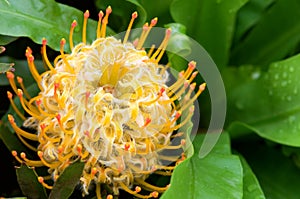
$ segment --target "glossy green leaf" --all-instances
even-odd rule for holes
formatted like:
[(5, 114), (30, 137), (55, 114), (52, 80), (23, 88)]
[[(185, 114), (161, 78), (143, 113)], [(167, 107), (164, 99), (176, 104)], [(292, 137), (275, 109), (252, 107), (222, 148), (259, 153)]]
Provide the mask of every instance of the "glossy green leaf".
[(123, 1), (113, 0), (96, 0), (96, 5), (99, 10), (105, 10), (107, 6), (111, 6), (113, 11), (111, 16), (109, 20), (109, 24), (111, 24), (112, 28), (119, 33), (120, 32), (126, 31), (126, 30), (131, 19), (131, 16), (133, 12), (137, 11), (138, 13), (138, 17), (135, 21), (133, 25), (133, 27), (137, 27), (138, 28), (142, 27), (146, 20), (147, 16), (147, 14), (145, 10), (141, 4), (136, 0), (127, 0)]
[(300, 146), (300, 85), (299, 81), (300, 69), (300, 55), (298, 55), (285, 60), (271, 64), (268, 71), (264, 72), (257, 68), (251, 66), (236, 68), (231, 68), (223, 72), (223, 79), (226, 86), (228, 98), (228, 122), (230, 125), (229, 131), (233, 132), (237, 130), (243, 130), (237, 126), (242, 125), (246, 128), (249, 128), (263, 137), (279, 143), (294, 146)]
[(75, 162), (68, 166), (60, 176), (54, 184), (49, 196), (49, 199), (66, 198), (68, 198), (72, 193), (75, 187), (79, 182), (80, 177), (81, 177), (84, 166), (84, 162)]
[(38, 179), (33, 169), (29, 168), (25, 165), (21, 165), (21, 167), (16, 169), (16, 172), (19, 185), (22, 191), (25, 196), (31, 199), (47, 199), (46, 191), (45, 190), (41, 183), (38, 182)]
[[(83, 17), (83, 13), (77, 9), (61, 4), (57, 3), (53, 0), (42, 0), (38, 1), (32, 0), (25, 0), (21, 3), (17, 0), (9, 0), (9, 5), (4, 1), (0, 1), (0, 23), (1, 25), (0, 34), (17, 37), (23, 36), (30, 37), (35, 43), (40, 43), (44, 37), (48, 40), (48, 45), (55, 50), (59, 50), (60, 46), (60, 39), (65, 38), (68, 40), (69, 36), (70, 27), (73, 20), (77, 20), (78, 24), (75, 30), (73, 39), (75, 44), (80, 43), (81, 41), (81, 33)], [(87, 37), (89, 42), (95, 39), (97, 22), (90, 19), (87, 26)], [(69, 51), (68, 41), (64, 49)]]
[(253, 29), (246, 38), (235, 47), (232, 52), (231, 63), (235, 65), (244, 64), (268, 64), (274, 61), (280, 60), (286, 56), (292, 50), (296, 47), (300, 40), (300, 26), (299, 22), (300, 14), (300, 2), (297, 0), (277, 0), (271, 8), (264, 14), (259, 22)]
[(261, 187), (264, 192), (266, 198), (275, 199), (298, 199), (299, 197), (300, 176), (299, 169), (294, 165), (292, 160), (286, 157), (281, 153), (280, 148), (276, 147), (270, 147), (260, 141), (256, 142), (248, 141), (243, 143), (239, 146), (238, 150), (245, 158), (251, 167), (256, 176), (260, 183)]
[(224, 133), (216, 145), (217, 149), (210, 152), (207, 156), (202, 159), (198, 158), (198, 151), (203, 140), (203, 135), (197, 135), (193, 143), (195, 147), (195, 151), (194, 156), (178, 165), (173, 174), (171, 180), (171, 187), (162, 195), (161, 199), (178, 198), (192, 198), (196, 199), (200, 198), (219, 199), (229, 198), (233, 199), (238, 198), (242, 198), (243, 192), (243, 181), (242, 167), (238, 157), (230, 154), (228, 150), (230, 146), (228, 135)]
[(243, 199), (266, 199), (266, 198), (256, 177), (252, 170), (243, 156), (239, 155), (243, 168)]
[(238, 12), (237, 18), (236, 29), (233, 41), (237, 42), (252, 28), (258, 23), (264, 13), (268, 11), (268, 9), (272, 4), (276, 0), (263, 0), (265, 1), (257, 0), (249, 0)]
[(16, 40), (17, 39), (19, 38), (17, 37), (13, 37), (4, 35), (0, 35), (0, 45), (6, 45)]
[(177, 23), (181, 23), (187, 27), (187, 33), (202, 45), (208, 52), (211, 55), (215, 62), (219, 67), (223, 67), (226, 65), (229, 58), (229, 53), (231, 45), (235, 24), (236, 14), (240, 7), (245, 4), (248, 0), (233, 0), (229, 1), (221, 0), (174, 0), (170, 7), (170, 11), (172, 16)]

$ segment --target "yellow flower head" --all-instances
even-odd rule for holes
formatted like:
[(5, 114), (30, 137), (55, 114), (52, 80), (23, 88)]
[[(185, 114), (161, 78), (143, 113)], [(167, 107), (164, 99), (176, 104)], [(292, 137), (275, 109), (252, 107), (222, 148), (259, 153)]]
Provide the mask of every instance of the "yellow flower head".
[[(143, 49), (143, 45), (151, 29), (157, 22), (156, 18), (149, 24), (144, 24), (143, 31), (137, 41), (133, 43), (127, 42), (131, 28), (138, 13), (134, 12), (123, 41), (117, 39), (113, 37), (106, 37), (106, 26), (112, 9), (108, 7), (105, 15), (100, 11), (97, 32), (97, 39), (90, 44), (86, 43), (86, 28), (89, 11), (84, 12), (82, 42), (74, 46), (72, 38), (74, 29), (77, 24), (75, 20), (71, 25), (69, 42), (71, 49), (71, 54), (64, 54), (65, 38), (60, 41), (60, 54), (54, 61), (53, 66), (48, 59), (46, 52), (46, 38), (42, 42), (42, 51), (43, 59), (49, 70), (40, 75), (36, 69), (31, 49), (26, 49), (26, 55), (31, 72), (41, 90), (36, 97), (31, 97), (23, 86), (22, 79), (18, 77), (19, 86), (23, 89), (18, 89), (15, 83), (13, 73), (7, 71), (7, 76), (14, 91), (18, 96), (24, 109), (31, 117), (26, 118), (17, 108), (12, 99), (12, 94), (8, 92), (8, 96), (15, 111), (24, 121), (23, 125), (37, 131), (36, 135), (25, 131), (17, 126), (12, 115), (8, 116), (10, 123), (23, 143), (36, 152), (41, 160), (35, 161), (27, 159), (25, 153), (21, 153), (20, 158), (15, 150), (13, 154), (17, 160), (31, 166), (47, 166), (54, 182), (68, 166), (78, 160), (85, 162), (84, 168), (80, 181), (84, 195), (89, 193), (91, 184), (95, 184), (97, 196), (101, 198), (100, 188), (103, 183), (111, 188), (113, 195), (118, 195), (121, 188), (137, 197), (144, 198), (158, 197), (168, 187), (157, 187), (144, 181), (152, 173), (170, 175), (176, 164), (180, 162), (185, 155), (166, 155), (162, 152), (167, 150), (180, 151), (185, 143), (185, 133), (178, 130), (189, 121), (194, 111), (193, 103), (204, 89), (206, 84), (201, 84), (195, 95), (191, 95), (195, 89), (196, 84), (192, 82), (198, 72), (193, 72), (196, 62), (190, 62), (186, 71), (182, 71), (179, 75), (176, 82), (170, 86), (166, 85), (168, 78), (167, 67), (158, 63), (163, 55), (171, 34), (171, 29), (166, 30), (165, 37), (157, 49), (152, 48), (147, 52)], [(39, 142), (37, 150), (22, 137)], [(43, 177), (37, 177), (46, 188), (53, 188), (44, 182)], [(139, 193), (143, 189), (150, 191), (150, 195), (143, 195)], [(171, 143), (174, 137), (182, 139), (179, 143)], [(175, 164), (166, 165), (165, 161), (171, 161)], [(183, 112), (188, 113), (183, 116)]]

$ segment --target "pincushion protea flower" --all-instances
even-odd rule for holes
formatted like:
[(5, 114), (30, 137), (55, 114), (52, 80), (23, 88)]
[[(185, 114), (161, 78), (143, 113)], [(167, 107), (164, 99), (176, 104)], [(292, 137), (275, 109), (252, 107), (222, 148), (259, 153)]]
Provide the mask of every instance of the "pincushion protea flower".
[[(25, 117), (18, 109), (12, 99), (14, 95), (8, 91), (8, 96), (15, 111), (24, 122), (24, 126), (37, 131), (32, 133), (23, 130), (17, 126), (12, 115), (8, 115), (8, 119), (19, 138), (29, 148), (36, 151), (40, 160), (29, 160), (23, 152), (18, 155), (16, 151), (11, 152), (18, 161), (32, 167), (46, 166), (55, 182), (69, 165), (78, 160), (86, 163), (80, 179), (83, 195), (89, 194), (91, 184), (95, 184), (97, 197), (101, 199), (101, 185), (105, 184), (112, 189), (111, 194), (118, 195), (120, 188), (139, 198), (155, 198), (169, 187), (158, 187), (145, 182), (146, 178), (152, 173), (171, 175), (173, 169), (184, 158), (184, 154), (180, 155), (163, 153), (167, 151), (182, 151), (185, 144), (186, 132), (180, 132), (180, 128), (190, 120), (194, 111), (193, 103), (204, 89), (206, 84), (200, 85), (198, 91), (193, 95), (196, 85), (193, 81), (198, 72), (193, 72), (196, 62), (190, 62), (186, 71), (180, 72), (176, 82), (169, 86), (167, 85), (168, 77), (167, 66), (158, 64), (164, 53), (171, 33), (170, 29), (166, 30), (165, 37), (157, 49), (151, 48), (148, 53), (143, 49), (143, 45), (151, 29), (157, 22), (156, 18), (152, 20), (150, 24), (145, 24), (139, 38), (134, 44), (127, 41), (134, 21), (138, 14), (134, 12), (123, 41), (117, 39), (113, 37), (106, 37), (106, 26), (112, 9), (108, 7), (105, 15), (100, 11), (97, 32), (97, 39), (90, 44), (86, 43), (86, 29), (89, 12), (84, 13), (82, 36), (82, 42), (73, 46), (73, 31), (77, 23), (75, 20), (71, 25), (69, 40), (71, 51), (70, 55), (64, 53), (65, 38), (60, 41), (60, 54), (54, 61), (53, 66), (48, 59), (46, 51), (47, 40), (43, 38), (42, 45), (42, 56), (49, 70), (40, 75), (36, 69), (31, 49), (26, 49), (26, 55), (30, 71), (35, 79), (40, 90), (37, 96), (31, 97), (24, 87), (21, 77), (16, 78), (21, 88), (17, 88), (12, 71), (6, 74), (13, 89), (29, 117)], [(49, 190), (53, 187), (44, 181), (44, 177), (38, 176), (38, 180)], [(39, 142), (37, 149), (30, 144), (27, 139)], [(150, 191), (148, 195), (139, 193), (143, 189)], [(175, 143), (171, 141), (177, 137), (182, 141)], [(166, 160), (175, 163), (167, 165)], [(106, 198), (114, 198), (110, 194)]]

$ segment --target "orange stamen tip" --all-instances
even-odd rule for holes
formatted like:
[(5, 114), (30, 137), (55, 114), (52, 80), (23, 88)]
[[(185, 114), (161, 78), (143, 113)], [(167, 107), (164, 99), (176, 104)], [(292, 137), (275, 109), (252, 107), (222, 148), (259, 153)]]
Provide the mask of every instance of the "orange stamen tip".
[(153, 165), (151, 168), (151, 171), (154, 172), (157, 170), (157, 167)]
[(157, 191), (155, 191), (151, 193), (151, 196), (155, 198), (157, 198), (159, 194)]
[(14, 118), (12, 115), (8, 114), (8, 121), (12, 124), (14, 124), (15, 123)]
[(184, 139), (181, 140), (181, 144), (183, 147), (186, 143), (186, 140)]
[(190, 61), (192, 62), (189, 62), (188, 66), (191, 70), (195, 69), (196, 65), (196, 62), (194, 61)]
[(60, 42), (60, 46), (64, 46), (66, 42), (66, 41), (63, 37)]
[(11, 92), (7, 91), (7, 97), (10, 99), (12, 99), (13, 96)]
[(42, 44), (43, 46), (47, 45), (47, 41), (46, 38), (43, 38), (42, 40)]
[(196, 83), (194, 83), (190, 85), (190, 89), (193, 90), (195, 89), (196, 85)]
[(79, 144), (77, 146), (77, 150), (80, 154), (82, 151), (82, 146), (83, 145)]
[(23, 79), (21, 77), (17, 76), (17, 82), (21, 84), (23, 81)]
[(92, 168), (91, 173), (93, 175), (94, 175), (98, 172), (97, 168), (93, 167), (95, 168)]
[(195, 106), (191, 106), (189, 109), (189, 112), (192, 113), (193, 113), (195, 108), (193, 107)]
[(199, 88), (201, 91), (205, 90), (206, 86), (206, 83), (202, 83), (199, 87)]
[(170, 36), (172, 32), (171, 28), (168, 28), (166, 31), (166, 36), (170, 37), (168, 36)]
[(135, 19), (139, 16), (138, 15), (137, 11), (136, 11), (132, 13), (132, 18)]
[(72, 29), (73, 28), (77, 26), (77, 21), (75, 20), (74, 19), (71, 25)]
[(113, 199), (113, 197), (110, 193), (109, 195), (107, 195), (106, 199)]
[(106, 14), (110, 14), (112, 11), (112, 10), (111, 6), (108, 6), (106, 10)]
[(177, 119), (181, 116), (181, 112), (179, 110), (177, 113), (176, 111), (175, 118)]
[(88, 10), (86, 10), (86, 12), (84, 14), (84, 18), (89, 18), (90, 14)]
[(104, 14), (101, 10), (98, 14), (98, 17), (101, 19), (104, 15)]
[(46, 124), (45, 123), (41, 123), (43, 124), (40, 124), (40, 127), (43, 131), (46, 127)]
[(8, 79), (14, 79), (14, 74), (13, 73), (8, 71), (7, 73), (6, 71), (6, 75)]
[(90, 132), (89, 131), (85, 131), (84, 134), (88, 137), (90, 137)]
[(59, 113), (55, 116), (58, 121), (59, 123), (61, 119), (61, 115)]
[(54, 87), (55, 89), (59, 88), (60, 84), (58, 83), (54, 83)]
[(140, 186), (136, 186), (135, 188), (135, 192), (138, 193), (141, 191), (141, 187)]
[(189, 82), (186, 80), (184, 83), (184, 88), (187, 88), (189, 86)]
[(20, 155), (22, 159), (25, 159), (26, 158), (26, 154), (23, 152), (21, 152)]
[(155, 26), (157, 24), (158, 18), (156, 16), (155, 18), (151, 20), (151, 26)]
[(63, 146), (58, 146), (57, 150), (59, 151), (57, 152), (61, 154), (63, 152), (64, 148)]
[(17, 89), (17, 95), (21, 98), (23, 95), (23, 91), (21, 89)]
[(143, 29), (144, 31), (148, 30), (149, 26), (148, 23), (146, 23), (143, 25)]
[(148, 125), (151, 121), (151, 118), (146, 118), (145, 120), (144, 127)]
[(125, 143), (124, 146), (125, 151), (128, 151), (130, 147), (130, 144), (129, 143)]
[(12, 152), (11, 150), (11, 153), (14, 157), (17, 156), (17, 151), (13, 150)]
[(39, 106), (41, 105), (42, 101), (41, 99), (37, 99), (36, 101), (36, 105)]
[(43, 156), (43, 152), (42, 151), (38, 151), (38, 153), (37, 153), (40, 158), (44, 157)]
[(44, 178), (42, 177), (38, 177), (38, 179), (39, 183), (43, 183), (44, 182)]
[(29, 62), (33, 62), (34, 60), (34, 56), (30, 54), (28, 57)]
[(165, 92), (165, 88), (161, 88), (159, 94), (160, 95), (161, 95)]

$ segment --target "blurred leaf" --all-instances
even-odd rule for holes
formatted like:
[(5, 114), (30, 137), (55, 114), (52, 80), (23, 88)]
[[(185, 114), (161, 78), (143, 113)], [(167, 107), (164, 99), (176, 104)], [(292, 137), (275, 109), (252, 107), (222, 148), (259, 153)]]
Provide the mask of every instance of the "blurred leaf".
[(75, 187), (79, 182), (85, 164), (83, 163), (85, 162), (77, 162), (73, 163), (65, 169), (54, 184), (49, 196), (49, 199), (66, 198), (68, 198), (72, 193)]
[(266, 199), (259, 183), (255, 175), (250, 167), (247, 162), (242, 155), (239, 155), (243, 168), (244, 177), (243, 178), (243, 199)]
[[(219, 149), (211, 151), (204, 159), (200, 159), (197, 152), (200, 148), (200, 144), (203, 140), (203, 135), (197, 135), (194, 141), (195, 151), (194, 155), (177, 166), (171, 178), (171, 187), (162, 195), (161, 199), (174, 198), (198, 198), (221, 199), (228, 198), (232, 199), (237, 198), (241, 199), (243, 194), (242, 189), (242, 167), (238, 157), (227, 152), (229, 147), (230, 149), (228, 134), (225, 133), (220, 136), (222, 137), (215, 146)], [(221, 149), (226, 149), (223, 151), (219, 150)]]
[(289, 52), (295, 48), (299, 42), (300, 38), (300, 26), (299, 22), (300, 14), (300, 2), (297, 0), (277, 0), (271, 8), (262, 16), (260, 21), (253, 29), (246, 38), (235, 47), (232, 54), (231, 58), (231, 62), (233, 65), (248, 64), (268, 64), (271, 62), (279, 60), (285, 57)]
[[(47, 38), (49, 47), (59, 51), (60, 45), (60, 40), (64, 38), (68, 39), (70, 27), (73, 20), (77, 20), (78, 24), (75, 30), (73, 38), (74, 43), (76, 44), (81, 42), (81, 33), (83, 17), (83, 13), (77, 9), (61, 4), (57, 3), (53, 0), (42, 0), (38, 1), (32, 0), (23, 0), (21, 4), (18, 0), (10, 0), (8, 5), (5, 1), (0, 1), (0, 23), (1, 25), (0, 34), (17, 37), (22, 36), (30, 37), (35, 42), (40, 44), (43, 37)], [(90, 42), (95, 39), (97, 22), (89, 20), (87, 27), (87, 40)], [(64, 50), (69, 51), (68, 41)], [(112, 34), (111, 30), (108, 34)]]
[(150, 20), (155, 17), (158, 17), (158, 22), (157, 26), (163, 26), (163, 25), (171, 22), (172, 21), (173, 21), (169, 12), (170, 6), (173, 0), (163, 0), (165, 1), (157, 0), (150, 0), (152, 1), (146, 0), (138, 0), (142, 6), (143, 6), (146, 11), (147, 15), (147, 20)]
[(22, 191), (25, 196), (31, 199), (47, 199), (46, 191), (45, 190), (41, 183), (38, 182), (38, 179), (36, 175), (35, 174), (33, 169), (29, 168), (25, 165), (21, 165), (21, 167), (16, 169), (16, 172), (19, 185)]
[(234, 37), (234, 41), (237, 42), (254, 26), (258, 23), (262, 16), (267, 10), (268, 7), (277, 0), (263, 0), (265, 1), (257, 0), (250, 0), (238, 11), (236, 29)]
[(283, 144), (282, 149), (282, 151), (284, 155), (291, 158), (294, 162), (297, 167), (300, 168), (300, 148), (298, 147), (294, 147), (284, 146)]
[(293, 164), (292, 160), (284, 156), (278, 148), (272, 148), (265, 145), (260, 142), (251, 142), (247, 141), (240, 146), (238, 150), (245, 158), (251, 167), (256, 176), (259, 181), (266, 198), (275, 199), (299, 199), (300, 173), (298, 168)]
[(17, 39), (19, 38), (17, 37), (13, 37), (4, 35), (0, 35), (0, 45), (6, 45), (16, 40)]
[(271, 64), (267, 72), (262, 71), (258, 68), (250, 66), (246, 66), (238, 68), (229, 68), (223, 71), (223, 79), (226, 85), (228, 105), (228, 113), (227, 122), (230, 126), (228, 130), (235, 135), (237, 131), (248, 128), (265, 138), (269, 139), (275, 142), (292, 146), (300, 146), (300, 85), (299, 81), (300, 69), (300, 54), (285, 60)]
[(236, 15), (237, 11), (249, 0), (233, 0), (229, 1), (221, 0), (174, 0), (170, 7), (170, 11), (172, 16), (177, 23), (181, 23), (187, 27), (187, 33), (201, 44), (208, 52), (210, 54), (217, 65), (222, 68), (227, 64), (229, 57), (229, 53), (235, 25)]
[(96, 5), (98, 9), (104, 10), (109, 6), (111, 6), (113, 11), (109, 21), (109, 24), (111, 24), (115, 31), (121, 32), (126, 31), (126, 30), (131, 19), (131, 16), (133, 12), (137, 11), (138, 13), (138, 17), (135, 21), (134, 26), (135, 27), (141, 28), (145, 22), (147, 17), (147, 14), (145, 10), (142, 5), (137, 1), (139, 0), (126, 0), (122, 1), (116, 0), (96, 0)]

